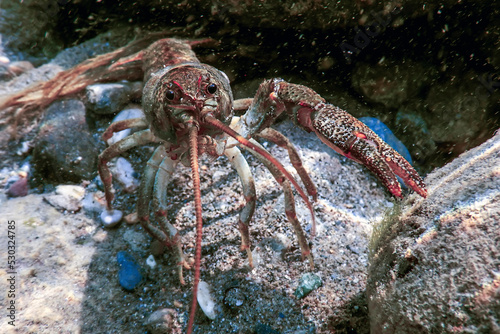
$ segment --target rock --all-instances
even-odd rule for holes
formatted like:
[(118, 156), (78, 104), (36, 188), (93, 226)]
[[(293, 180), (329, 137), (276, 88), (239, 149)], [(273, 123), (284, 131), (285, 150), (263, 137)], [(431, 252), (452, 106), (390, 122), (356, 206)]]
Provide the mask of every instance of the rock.
[(81, 206), (81, 202), (74, 200), (76, 199), (66, 197), (62, 195), (52, 194), (44, 196), (45, 200), (54, 207), (59, 210), (65, 211), (76, 212), (80, 210)]
[(0, 95), (5, 96), (18, 92), (38, 82), (48, 81), (64, 69), (60, 66), (49, 63), (50, 64), (45, 64), (31, 70), (27, 71), (19, 76), (15, 77), (11, 80), (6, 82), (0, 82)]
[(369, 127), (373, 131), (384, 141), (388, 144), (407, 160), (411, 165), (412, 161), (410, 153), (406, 147), (393, 133), (385, 124), (376, 118), (372, 117), (363, 117), (359, 119), (359, 120)]
[(139, 223), (139, 218), (137, 212), (133, 212), (125, 216), (124, 219), (127, 224), (131, 225)]
[(7, 81), (22, 74), (23, 73), (34, 68), (32, 64), (28, 61), (15, 61), (6, 63), (2, 63), (0, 60), (0, 81)]
[(131, 291), (135, 289), (139, 284), (142, 280), (141, 268), (130, 254), (124, 251), (120, 251), (117, 255), (117, 261), (120, 266), (119, 277), (119, 282), (122, 287), (126, 290)]
[(28, 153), (28, 152), (30, 149), (30, 145), (29, 141), (22, 141), (24, 142), (20, 143), (19, 148), (16, 152), (17, 155), (19, 156), (23, 156)]
[[(123, 120), (137, 118), (145, 118), (144, 114), (142, 110), (138, 108), (128, 108), (130, 109), (125, 109), (118, 113), (119, 114), (113, 118), (112, 123)], [(132, 133), (132, 129), (127, 129), (114, 133), (112, 137), (111, 138), (107, 140), (108, 145), (111, 145), (124, 138)]]
[(165, 252), (166, 246), (162, 243), (156, 239), (152, 241), (150, 247), (150, 251), (152, 255), (157, 256), (161, 255)]
[[(76, 46), (65, 49), (60, 52), (47, 64), (41, 65), (18, 76), (8, 82), (0, 83), (0, 96), (10, 94), (26, 88), (35, 83), (52, 79), (55, 75), (63, 70), (68, 69), (82, 62), (87, 59), (103, 53), (110, 52), (124, 45), (134, 38), (133, 28), (129, 27), (122, 28), (120, 27), (101, 34)], [(24, 57), (17, 54), (10, 54), (12, 60)], [(0, 35), (2, 34), (1, 30), (2, 26), (1, 22), (4, 15), (0, 16)], [(137, 95), (135, 87), (131, 95)], [(13, 35), (3, 35), (7, 37)], [(5, 1), (0, 4), (1, 6)]]
[(135, 38), (135, 35), (133, 27), (127, 25), (123, 26), (121, 25), (100, 34), (93, 38), (86, 40), (80, 44), (67, 48), (58, 53), (50, 62), (51, 64), (55, 64), (62, 67), (64, 69), (68, 69), (81, 63), (90, 58), (95, 57), (98, 55), (114, 51), (120, 47), (125, 45)]
[(396, 115), (395, 120), (395, 124), (401, 139), (408, 147), (411, 147), (412, 153), (418, 160), (424, 160), (431, 157), (435, 154), (437, 147), (429, 132), (427, 124), (421, 116), (415, 112), (407, 111), (404, 109), (400, 109)]
[(408, 60), (404, 61), (396, 60), (387, 60), (374, 65), (363, 63), (358, 64), (353, 72), (352, 83), (353, 87), (370, 102), (382, 104), (387, 108), (398, 108), (402, 104), (412, 97), (416, 96), (423, 88), (431, 83), (437, 75), (437, 71), (433, 68), (426, 64), (413, 62)]
[(55, 190), (56, 194), (74, 198), (80, 202), (83, 198), (85, 194), (85, 190), (82, 186), (70, 185), (58, 185)]
[(89, 212), (95, 213), (104, 211), (106, 208), (106, 206), (103, 192), (98, 191), (96, 192), (88, 192), (85, 196), (82, 201), (82, 207), (85, 211), (91, 213)]
[(318, 288), (322, 285), (322, 281), (320, 277), (319, 276), (312, 273), (306, 273), (300, 278), (299, 285), (296, 290), (295, 289), (294, 295), (299, 299), (303, 298), (309, 294), (309, 293)]
[(486, 89), (481, 84), (478, 74), (470, 72), (465, 74), (463, 80), (456, 80), (450, 79), (449, 81), (440, 83), (433, 86), (426, 100), (428, 107), (428, 112), (421, 114), (429, 128), (430, 135), (433, 141), (455, 145), (460, 149), (460, 153), (476, 145), (485, 140), (479, 136), (490, 124), (494, 124), (494, 119), (489, 117), (487, 111), (489, 100)]
[(168, 334), (172, 333), (174, 326), (175, 319), (177, 318), (177, 312), (172, 309), (164, 308), (166, 309), (161, 309), (154, 312), (147, 319), (144, 324), (149, 330), (153, 334)]
[(0, 2), (0, 11), (3, 13), (0, 16), (0, 33), (4, 38), (3, 43), (9, 56), (13, 56), (17, 58), (23, 58), (27, 56), (47, 57), (49, 58), (62, 48), (63, 44), (56, 36), (53, 30), (57, 24), (57, 17), (61, 8), (57, 0), (48, 0), (44, 1), (34, 0), (20, 2), (16, 1), (8, 0)]
[(124, 108), (130, 102), (130, 87), (123, 83), (109, 83), (107, 84), (95, 84), (87, 86), (86, 91), (86, 95), (87, 99), (86, 106), (89, 110), (96, 114), (112, 114), (117, 112)]
[(105, 210), (101, 213), (100, 217), (102, 224), (103, 222), (104, 227), (110, 228), (115, 226), (119, 223), (123, 216), (123, 215), (122, 211), (114, 209), (115, 210)]
[(28, 193), (29, 186), (28, 185), (28, 177), (27, 179), (28, 174), (23, 172), (21, 172), (18, 179), (8, 187), (7, 192), (6, 192), (9, 197), (23, 197), (27, 195)]
[(135, 191), (139, 185), (139, 181), (136, 177), (137, 173), (134, 170), (130, 162), (126, 159), (122, 157), (118, 157), (114, 162), (110, 169), (114, 178), (123, 186), (125, 191), (131, 193)]
[(146, 260), (146, 264), (152, 269), (154, 269), (156, 266), (157, 265), (153, 255), (149, 255), (147, 259)]
[(375, 229), (371, 243), (371, 254), (367, 290), (372, 333), (400, 333), (403, 327), (406, 334), (443, 332), (486, 333), (500, 333), (500, 261), (499, 236), (500, 232), (500, 133), (481, 145), (464, 153), (447, 165), (429, 174), (425, 180), (428, 186), (428, 197), (423, 199), (414, 195)]
[(204, 313), (209, 319), (213, 320), (217, 317), (216, 308), (216, 304), (213, 298), (210, 293), (210, 287), (205, 281), (200, 281), (198, 287), (197, 299), (201, 309)]
[(65, 210), (73, 212), (79, 211), (82, 206), (82, 199), (84, 198), (85, 190), (82, 186), (66, 185), (60, 185), (56, 187), (55, 193), (50, 194), (44, 196), (44, 199), (50, 204), (59, 210)]
[(45, 116), (33, 145), (33, 164), (35, 168), (35, 175), (39, 175), (45, 181), (54, 181), (60, 183), (73, 182), (77, 183), (83, 180), (91, 180), (96, 173), (98, 151), (97, 144), (89, 130), (85, 116), (85, 108), (82, 102), (75, 100), (61, 100), (53, 103), (48, 109)]
[(228, 307), (233, 310), (237, 310), (239, 308), (245, 303), (246, 299), (245, 294), (243, 290), (237, 286), (235, 286), (226, 290), (224, 296), (224, 305)]
[(93, 179), (91, 184), (89, 186), (95, 187), (97, 189), (101, 191), (104, 191), (104, 185), (101, 179), (99, 174), (97, 174), (97, 176)]

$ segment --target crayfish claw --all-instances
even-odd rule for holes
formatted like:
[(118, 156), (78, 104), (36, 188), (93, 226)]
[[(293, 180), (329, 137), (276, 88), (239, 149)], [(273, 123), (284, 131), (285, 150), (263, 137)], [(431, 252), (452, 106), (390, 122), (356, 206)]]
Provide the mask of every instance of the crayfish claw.
[(396, 151), (381, 139), (368, 127), (360, 121), (345, 111), (339, 108), (329, 104), (323, 104), (316, 110), (310, 113), (312, 122), (310, 127), (324, 143), (339, 153), (364, 165), (377, 176), (394, 196), (398, 197), (402, 197), (402, 191), (396, 175), (402, 178), (405, 184), (420, 195), (425, 198), (427, 194), (424, 181), (410, 164)]
[(359, 138), (351, 147), (351, 149), (348, 154), (348, 157), (361, 163), (367, 167), (370, 171), (376, 175), (394, 196), (402, 198), (402, 190), (394, 172), (387, 160), (388, 158), (384, 159), (374, 147), (367, 141)]
[(421, 196), (425, 198), (427, 196), (427, 192), (424, 181), (417, 172), (406, 159), (403, 158), (400, 154), (387, 144), (383, 143), (383, 148), (381, 149), (381, 153), (387, 163), (395, 174), (401, 178), (407, 186), (416, 192)]

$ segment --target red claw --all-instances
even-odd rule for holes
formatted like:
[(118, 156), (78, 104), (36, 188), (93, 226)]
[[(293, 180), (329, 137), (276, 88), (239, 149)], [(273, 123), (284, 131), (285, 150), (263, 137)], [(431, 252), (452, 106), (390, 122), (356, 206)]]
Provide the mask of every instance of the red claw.
[(402, 197), (402, 189), (395, 175), (400, 177), (407, 186), (425, 198), (427, 194), (424, 181), (410, 164), (396, 151), (376, 135), (374, 132), (361, 122), (345, 111), (339, 108), (325, 103), (313, 116), (313, 127), (315, 132), (322, 141), (329, 146), (345, 156), (358, 162), (363, 164), (379, 178), (394, 196), (398, 197)]

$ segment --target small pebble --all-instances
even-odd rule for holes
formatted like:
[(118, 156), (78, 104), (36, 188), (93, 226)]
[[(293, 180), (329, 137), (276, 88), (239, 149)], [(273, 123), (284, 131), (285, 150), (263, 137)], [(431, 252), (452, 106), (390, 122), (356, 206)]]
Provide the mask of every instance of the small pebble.
[(56, 188), (54, 193), (50, 194), (44, 196), (44, 199), (50, 204), (59, 210), (64, 210), (68, 211), (75, 212), (80, 210), (83, 204), (83, 199), (85, 194), (85, 190), (83, 187), (74, 185), (60, 185), (56, 187)]
[(124, 251), (120, 251), (117, 255), (117, 261), (120, 266), (119, 277), (119, 282), (122, 287), (127, 290), (130, 291), (134, 290), (139, 284), (142, 280), (141, 269), (133, 257), (128, 253)]
[(119, 111), (129, 103), (129, 95), (130, 89), (126, 84), (118, 83), (109, 83), (107, 84), (96, 84), (87, 86), (86, 91), (87, 100), (86, 107), (90, 110), (97, 114), (113, 114)]
[(92, 238), (95, 242), (100, 243), (105, 241), (107, 237), (108, 233), (107, 231), (102, 230), (98, 230)]
[(114, 209), (116, 210), (105, 210), (101, 213), (100, 217), (102, 222), (105, 227), (112, 227), (118, 224), (122, 218), (123, 214), (122, 211), (118, 210)]
[(151, 254), (155, 256), (158, 256), (163, 254), (165, 250), (166, 246), (165, 248), (164, 244), (157, 240), (153, 240), (151, 243), (150, 250)]
[(10, 197), (23, 197), (27, 195), (28, 193), (28, 188), (29, 190), (28, 183), (27, 174), (23, 172), (19, 172), (19, 179), (12, 184), (8, 189), (6, 194)]
[(320, 277), (319, 276), (312, 273), (306, 273), (300, 278), (299, 285), (296, 290), (294, 294), (298, 299), (304, 298), (306, 296), (311, 292), (316, 289), (320, 287), (322, 285), (322, 281)]
[(139, 218), (138, 217), (137, 212), (132, 212), (134, 213), (129, 214), (124, 217), (124, 219), (126, 223), (131, 225), (135, 224), (139, 222)]
[(235, 287), (228, 289), (225, 293), (224, 300), (224, 304), (230, 308), (232, 309), (236, 309), (240, 307), (245, 303), (246, 299), (244, 292), (240, 288), (236, 287)]
[(177, 312), (172, 309), (164, 308), (166, 309), (161, 309), (154, 312), (148, 317), (144, 324), (149, 330), (153, 334), (163, 334), (172, 333), (175, 318), (177, 317)]
[(198, 287), (197, 299), (201, 309), (207, 317), (213, 320), (216, 318), (215, 302), (210, 293), (210, 289), (209, 284), (203, 281), (200, 281)]
[(86, 194), (82, 201), (82, 208), (87, 212), (101, 212), (106, 209), (106, 203), (105, 205), (104, 195), (102, 192), (98, 191), (99, 192), (90, 192)]
[(139, 185), (139, 180), (135, 177), (136, 173), (133, 168), (130, 162), (126, 158), (120, 157), (116, 159), (113, 169), (112, 167), (112, 173), (115, 179), (123, 185), (125, 191), (131, 193), (137, 189)]
[(98, 175), (92, 180), (91, 185), (95, 186), (96, 188), (102, 191), (104, 191), (104, 185), (99, 175)]
[(64, 211), (75, 212), (79, 211), (82, 206), (82, 202), (75, 199), (75, 198), (63, 195), (53, 193), (43, 196), (44, 200), (57, 209)]
[(56, 194), (74, 198), (77, 200), (81, 201), (84, 197), (85, 193), (85, 189), (83, 187), (74, 185), (58, 185), (55, 190)]
[(147, 259), (146, 260), (146, 264), (152, 269), (154, 269), (156, 266), (156, 262), (153, 255), (149, 255)]
[(21, 146), (16, 152), (17, 155), (22, 156), (29, 152), (30, 147), (30, 143), (29, 141), (25, 141), (21, 143)]

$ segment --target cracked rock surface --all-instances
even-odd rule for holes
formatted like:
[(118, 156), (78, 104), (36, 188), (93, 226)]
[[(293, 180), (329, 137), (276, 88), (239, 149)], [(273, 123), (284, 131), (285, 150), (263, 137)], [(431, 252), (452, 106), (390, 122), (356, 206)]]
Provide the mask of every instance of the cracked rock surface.
[(444, 167), (436, 170), (426, 178), (429, 194), (427, 199), (413, 198), (406, 202), (398, 216), (388, 218), (375, 230), (367, 290), (368, 294), (372, 333), (431, 333), (435, 332), (500, 333), (500, 135), (498, 134), (482, 145), (465, 153)]

